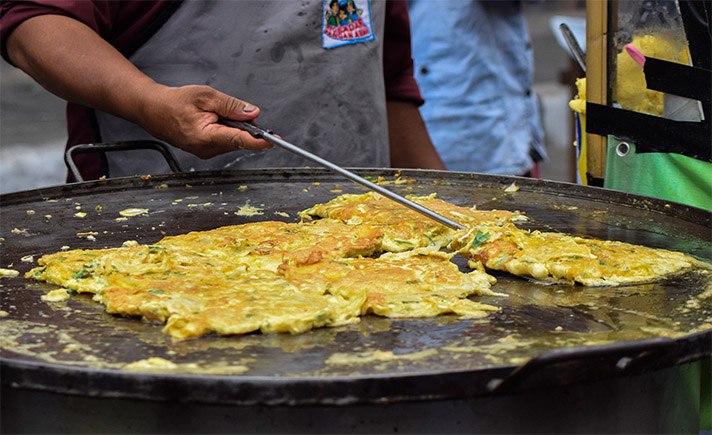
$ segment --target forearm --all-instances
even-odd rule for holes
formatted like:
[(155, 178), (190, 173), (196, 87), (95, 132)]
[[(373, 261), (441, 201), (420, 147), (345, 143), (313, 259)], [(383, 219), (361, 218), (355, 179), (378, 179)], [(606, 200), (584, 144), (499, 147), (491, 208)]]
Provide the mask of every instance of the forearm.
[(414, 103), (402, 101), (387, 101), (391, 166), (398, 168), (416, 168), (445, 170), (445, 166), (433, 145), (428, 134), (427, 129), (418, 108)]
[(142, 102), (148, 92), (153, 92), (159, 88), (157, 84), (139, 70), (111, 45), (83, 23), (64, 16), (54, 15), (40, 15), (23, 22), (9, 37), (7, 43), (9, 57), (19, 67), (49, 91), (69, 101), (95, 108), (135, 122), (141, 116)]
[(118, 116), (139, 125), (153, 136), (192, 153), (201, 158), (207, 158), (238, 149), (263, 149), (271, 146), (267, 141), (254, 138), (245, 132), (219, 124), (220, 117), (246, 121), (256, 119), (259, 114), (258, 108), (207, 86), (190, 86), (170, 87), (159, 84), (143, 73), (117, 50), (86, 25), (71, 18), (57, 15), (39, 15), (25, 21), (12, 32), (7, 42), (8, 54), (13, 62), (51, 92), (67, 100)]

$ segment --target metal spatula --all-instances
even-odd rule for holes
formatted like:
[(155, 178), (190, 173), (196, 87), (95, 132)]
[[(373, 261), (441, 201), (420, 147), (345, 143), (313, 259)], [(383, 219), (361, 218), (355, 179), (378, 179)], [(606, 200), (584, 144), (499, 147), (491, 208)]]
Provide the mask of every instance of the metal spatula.
[(264, 139), (291, 152), (336, 172), (345, 177), (392, 200), (397, 202), (411, 209), (452, 229), (464, 229), (464, 226), (414, 202), (392, 192), (314, 154), (296, 146), (274, 135), (271, 131), (252, 123), (221, 118), (220, 122), (227, 126), (240, 129), (246, 131), (256, 138)]

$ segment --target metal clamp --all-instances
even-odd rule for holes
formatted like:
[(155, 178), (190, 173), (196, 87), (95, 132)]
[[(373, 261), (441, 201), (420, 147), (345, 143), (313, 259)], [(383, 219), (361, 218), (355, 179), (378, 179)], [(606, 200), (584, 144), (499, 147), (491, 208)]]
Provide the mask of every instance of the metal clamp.
[(173, 172), (182, 172), (182, 169), (169, 149), (168, 146), (161, 142), (150, 140), (143, 140), (139, 141), (131, 141), (111, 143), (85, 144), (81, 144), (70, 147), (64, 154), (64, 158), (65, 164), (76, 181), (80, 182), (85, 181), (79, 171), (74, 159), (76, 155), (84, 153), (97, 152), (105, 152), (130, 150), (151, 149), (160, 152)]

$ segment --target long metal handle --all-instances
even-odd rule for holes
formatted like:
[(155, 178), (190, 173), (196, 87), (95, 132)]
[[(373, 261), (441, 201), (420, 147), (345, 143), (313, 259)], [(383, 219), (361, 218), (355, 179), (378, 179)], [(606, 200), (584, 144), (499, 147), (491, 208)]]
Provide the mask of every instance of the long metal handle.
[(577, 62), (583, 71), (586, 72), (586, 67), (585, 54), (578, 43), (578, 42), (569, 27), (565, 23), (561, 23), (559, 28), (570, 51), (574, 58)]
[(464, 229), (464, 226), (433, 211), (386, 189), (335, 164), (290, 143), (272, 134), (272, 132), (254, 124), (246, 122), (226, 119), (221, 119), (221, 123), (231, 127), (237, 128), (248, 132), (254, 137), (264, 139), (287, 150), (338, 173), (343, 176), (359, 184), (407, 207), (432, 219), (452, 229)]

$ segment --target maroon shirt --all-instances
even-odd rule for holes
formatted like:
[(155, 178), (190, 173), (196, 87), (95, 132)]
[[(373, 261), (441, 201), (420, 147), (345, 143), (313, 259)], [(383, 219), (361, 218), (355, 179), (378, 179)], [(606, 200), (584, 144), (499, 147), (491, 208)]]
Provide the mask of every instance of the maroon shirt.
[[(54, 14), (68, 16), (82, 22), (94, 30), (123, 54), (128, 57), (154, 34), (181, 3), (177, 1), (167, 0), (147, 1), (135, 0), (117, 1), (91, 0), (37, 0), (32, 1), (5, 1), (0, 4), (0, 52), (5, 60), (11, 63), (7, 54), (6, 41), (11, 32), (24, 21), (37, 15)], [(384, 60), (383, 64), (387, 99), (409, 101), (419, 104), (423, 103), (418, 86), (413, 76), (413, 61), (411, 55), (410, 27), (406, 0), (387, 1), (383, 54)], [(101, 142), (93, 110), (84, 106), (73, 103), (67, 103), (67, 113), (68, 147), (78, 144)], [(85, 179), (98, 179), (102, 173), (100, 159), (96, 154), (77, 155), (77, 162)]]

